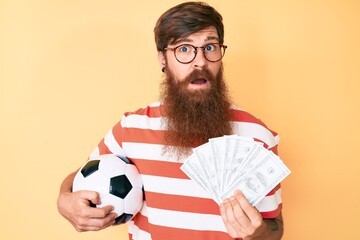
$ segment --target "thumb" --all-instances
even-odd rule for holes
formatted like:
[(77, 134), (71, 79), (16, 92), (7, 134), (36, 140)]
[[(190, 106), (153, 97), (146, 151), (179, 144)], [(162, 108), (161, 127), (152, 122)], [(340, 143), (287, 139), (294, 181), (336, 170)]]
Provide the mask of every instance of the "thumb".
[(88, 201), (93, 204), (97, 205), (101, 204), (100, 194), (98, 192), (92, 191), (82, 191), (81, 194), (81, 198)]

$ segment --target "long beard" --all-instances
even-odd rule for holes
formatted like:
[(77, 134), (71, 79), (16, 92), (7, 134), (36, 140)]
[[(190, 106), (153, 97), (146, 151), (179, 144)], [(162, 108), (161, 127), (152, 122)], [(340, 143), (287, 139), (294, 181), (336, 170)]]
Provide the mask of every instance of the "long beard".
[[(225, 135), (231, 134), (232, 130), (229, 120), (230, 110), (229, 112), (230, 100), (228, 94), (227, 88), (223, 80), (222, 67), (215, 78), (207, 69), (193, 71), (185, 80), (177, 81), (172, 73), (168, 70), (164, 81), (162, 85), (162, 96), (166, 113), (167, 120), (166, 125), (168, 131), (165, 132), (165, 152), (170, 153), (175, 153), (178, 158), (189, 155), (192, 148), (200, 145), (208, 141), (208, 139)], [(200, 78), (204, 78), (210, 81), (210, 88), (190, 91), (187, 87), (193, 81)]]

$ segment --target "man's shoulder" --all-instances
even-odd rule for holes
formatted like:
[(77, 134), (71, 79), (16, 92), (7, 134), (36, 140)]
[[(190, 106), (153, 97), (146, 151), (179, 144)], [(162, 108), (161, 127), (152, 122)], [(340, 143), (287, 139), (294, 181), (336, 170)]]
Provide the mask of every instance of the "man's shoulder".
[(265, 143), (270, 147), (277, 145), (279, 140), (279, 137), (277, 133), (269, 128), (263, 121), (252, 114), (232, 104), (230, 108), (231, 113), (230, 116), (230, 120), (233, 124), (235, 133), (242, 136), (246, 136), (255, 138)]
[(230, 107), (230, 113), (231, 111), (230, 118), (231, 116), (231, 121), (238, 122), (247, 122), (254, 123), (262, 125), (265, 125), (261, 120), (252, 114), (245, 110), (240, 108), (237, 106), (233, 104)]
[(143, 116), (153, 118), (161, 117), (161, 112), (160, 108), (161, 106), (161, 102), (159, 101), (148, 104), (147, 106), (138, 109), (134, 111), (131, 111), (124, 113), (124, 116), (127, 117), (135, 115), (139, 116)]

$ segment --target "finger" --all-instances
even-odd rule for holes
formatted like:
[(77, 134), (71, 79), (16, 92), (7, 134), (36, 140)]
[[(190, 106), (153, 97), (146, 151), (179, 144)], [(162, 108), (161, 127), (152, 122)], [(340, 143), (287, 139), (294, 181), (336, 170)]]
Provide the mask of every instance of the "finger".
[(117, 214), (113, 213), (110, 214), (104, 218), (87, 218), (89, 219), (84, 218), (80, 219), (76, 226), (75, 225), (76, 230), (81, 232), (86, 231), (98, 231), (106, 228), (114, 224), (115, 223), (115, 219), (117, 216)]
[(262, 219), (262, 217), (258, 210), (250, 204), (250, 203), (246, 198), (241, 191), (237, 190), (235, 192), (235, 198), (236, 198), (238, 203), (240, 206), (240, 207), (246, 215), (251, 223), (261, 223)]
[(251, 222), (249, 218), (244, 210), (241, 205), (238, 199), (234, 196), (233, 196), (230, 198), (230, 202), (232, 209), (235, 221), (234, 220), (234, 224), (237, 224), (233, 226), (236, 228), (240, 228), (245, 231), (251, 224)]
[(102, 203), (101, 202), (101, 201), (99, 193), (98, 193), (94, 191), (90, 191), (82, 190), (84, 191), (79, 191), (80, 197), (85, 200), (91, 201), (92, 203), (97, 205)]
[(104, 218), (108, 215), (113, 211), (114, 211), (114, 207), (112, 205), (108, 205), (100, 208), (96, 208), (90, 207), (92, 208), (87, 208), (87, 216), (90, 218)]
[(116, 217), (117, 219), (117, 214), (115, 213), (111, 213), (106, 216), (107, 217), (101, 218), (91, 218), (89, 222), (90, 225), (94, 227), (97, 227), (99, 230), (102, 229), (106, 228), (114, 224), (115, 222)]
[(235, 230), (230, 222), (228, 217), (227, 214), (227, 209), (229, 206), (228, 201), (230, 201), (226, 199), (223, 203), (220, 204), (220, 213), (225, 226), (227, 231), (232, 238), (234, 238), (238, 237), (236, 230)]
[(98, 208), (91, 206), (91, 202), (92, 203), (100, 204), (100, 198), (98, 193), (93, 191), (79, 191), (78, 194), (79, 194), (81, 199), (79, 208), (78, 209), (78, 215), (83, 218), (103, 218), (107, 216), (108, 214), (114, 210), (114, 207), (110, 205), (105, 206), (101, 208)]

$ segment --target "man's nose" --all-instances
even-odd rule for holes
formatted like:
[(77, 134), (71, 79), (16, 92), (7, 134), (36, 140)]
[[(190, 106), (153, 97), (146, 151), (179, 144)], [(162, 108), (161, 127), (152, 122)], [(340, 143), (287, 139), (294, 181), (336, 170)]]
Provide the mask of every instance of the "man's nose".
[(193, 64), (195, 68), (204, 68), (207, 64), (208, 62), (206, 58), (205, 59), (205, 54), (203, 50), (200, 48), (201, 49), (197, 49), (197, 53), (195, 59), (193, 60)]

